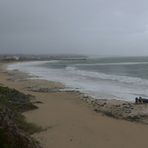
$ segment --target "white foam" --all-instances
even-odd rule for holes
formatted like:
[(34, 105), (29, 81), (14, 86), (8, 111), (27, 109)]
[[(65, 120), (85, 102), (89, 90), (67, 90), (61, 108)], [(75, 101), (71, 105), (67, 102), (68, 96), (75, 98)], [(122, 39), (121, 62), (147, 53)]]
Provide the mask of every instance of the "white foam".
[(80, 70), (75, 67), (67, 67), (66, 70), (73, 74), (76, 73), (74, 74), (80, 75), (85, 77), (96, 78), (104, 80), (119, 81), (117, 82), (132, 84), (130, 83), (137, 85), (148, 85), (148, 80), (143, 79), (136, 77), (123, 76), (117, 75), (113, 75), (113, 74), (111, 75), (99, 72), (93, 72), (82, 70)]
[(114, 65), (142, 65), (140, 64), (145, 65), (147, 65), (148, 63), (148, 62), (120, 62), (116, 63), (92, 63), (88, 64), (90, 63), (84, 64), (75, 64), (77, 65), (81, 65), (85, 66), (83, 65), (87, 66), (92, 65), (97, 65), (95, 66), (99, 65), (97, 66), (102, 65), (111, 65), (109, 66)]
[[(67, 87), (76, 88), (83, 92), (88, 94), (96, 98), (114, 99), (116, 98), (126, 100), (133, 100), (135, 96), (135, 94), (143, 94), (148, 97), (148, 89), (147, 91), (148, 85), (148, 81), (138, 78), (124, 76), (114, 75), (109, 75), (102, 73), (83, 71), (85, 70), (80, 70), (75, 67), (70, 66), (65, 69), (51, 69), (44, 67), (40, 66), (36, 66), (48, 63), (50, 62), (48, 61), (44, 61), (42, 62), (29, 62), (17, 63), (9, 65), (8, 68), (10, 70), (18, 69), (18, 70), (37, 76), (41, 79), (44, 79), (52, 81), (57, 81), (61, 82), (67, 86)], [(52, 62), (59, 62), (57, 61), (49, 61)]]

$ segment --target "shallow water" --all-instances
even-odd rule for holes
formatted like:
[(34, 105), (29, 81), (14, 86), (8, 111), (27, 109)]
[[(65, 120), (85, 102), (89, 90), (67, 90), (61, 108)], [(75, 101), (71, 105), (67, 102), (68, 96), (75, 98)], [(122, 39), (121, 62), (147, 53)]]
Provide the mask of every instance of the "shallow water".
[(133, 101), (136, 96), (148, 97), (148, 57), (127, 57), (123, 58), (89, 58), (86, 60), (60, 60), (48, 61), (40, 62), (42, 61), (32, 62), (27, 62), (8, 65), (8, 70), (17, 69), (21, 71), (25, 72), (38, 76), (43, 79), (62, 82), (68, 87), (79, 90), (92, 96), (99, 99), (101, 98), (108, 99), (117, 99), (124, 100)]

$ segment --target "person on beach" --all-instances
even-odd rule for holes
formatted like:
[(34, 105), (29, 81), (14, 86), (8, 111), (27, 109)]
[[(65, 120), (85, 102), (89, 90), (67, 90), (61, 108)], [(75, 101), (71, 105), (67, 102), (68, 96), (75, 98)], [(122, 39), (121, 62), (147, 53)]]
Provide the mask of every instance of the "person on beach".
[(142, 97), (139, 97), (139, 103), (143, 104), (141, 103), (143, 103)]
[(139, 102), (139, 100), (136, 96), (135, 101), (135, 103), (138, 104)]
[(135, 103), (138, 104), (143, 104), (143, 98), (141, 97), (137, 98), (136, 96), (135, 101)]

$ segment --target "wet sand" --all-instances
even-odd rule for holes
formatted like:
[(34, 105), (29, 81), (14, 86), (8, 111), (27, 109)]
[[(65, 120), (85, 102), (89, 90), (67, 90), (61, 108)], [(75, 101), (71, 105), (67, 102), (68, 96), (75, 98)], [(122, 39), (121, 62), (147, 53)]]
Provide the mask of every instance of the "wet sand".
[(32, 135), (41, 143), (44, 148), (106, 148), (144, 148), (148, 147), (148, 142), (147, 138), (148, 134), (148, 125), (116, 119), (106, 116), (102, 115), (101, 113), (95, 112), (91, 105), (86, 103), (82, 100), (82, 95), (77, 92), (53, 91), (32, 91), (34, 90), (38, 90), (38, 88), (48, 88), (51, 90), (57, 90), (64, 87), (61, 83), (50, 82), (43, 80), (32, 80), (26, 79), (26, 75), (16, 72), (12, 74), (8, 73), (4, 70), (0, 69), (0, 84), (6, 86), (14, 88), (27, 94), (35, 95), (35, 100), (32, 101), (38, 101), (43, 102), (35, 104), (39, 107), (39, 109), (27, 112), (25, 114), (27, 120), (43, 127), (47, 129), (39, 133)]

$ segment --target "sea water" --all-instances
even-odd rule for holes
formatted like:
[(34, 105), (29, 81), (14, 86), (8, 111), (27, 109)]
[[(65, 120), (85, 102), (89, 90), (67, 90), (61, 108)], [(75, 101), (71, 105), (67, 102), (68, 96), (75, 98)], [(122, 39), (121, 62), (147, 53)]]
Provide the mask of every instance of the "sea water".
[(97, 99), (116, 99), (123, 100), (134, 101), (134, 98), (140, 96), (144, 97), (148, 97), (148, 57), (110, 57), (106, 58), (98, 58), (76, 59), (70, 59), (46, 61), (26, 62), (12, 64), (8, 66), (8, 70), (12, 70), (16, 69), (30, 74), (36, 76), (40, 79), (46, 79), (46, 80), (62, 82), (68, 88), (72, 89), (76, 89), (93, 97)]

